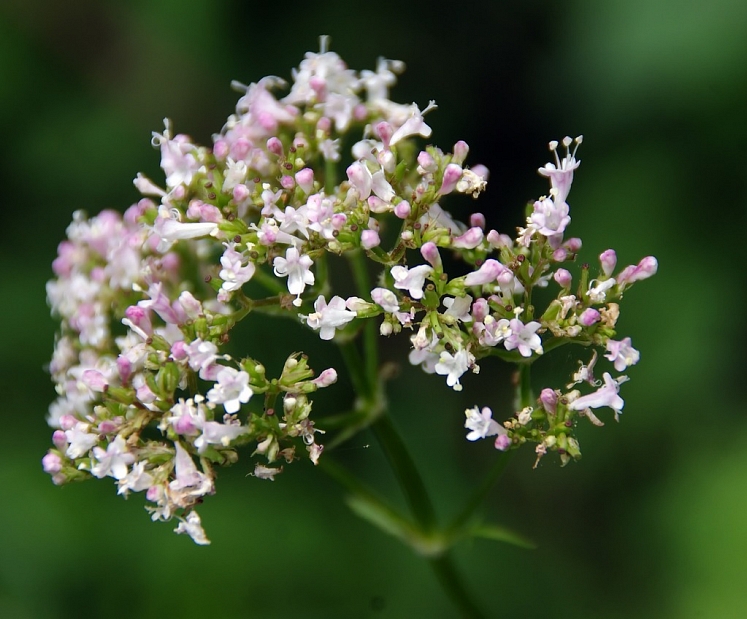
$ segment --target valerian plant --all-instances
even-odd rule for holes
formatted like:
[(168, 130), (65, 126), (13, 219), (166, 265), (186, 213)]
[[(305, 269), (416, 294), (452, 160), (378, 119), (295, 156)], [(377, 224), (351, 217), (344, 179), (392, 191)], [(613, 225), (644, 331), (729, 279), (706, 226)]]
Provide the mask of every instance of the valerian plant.
[[(49, 302), (61, 324), (50, 367), (58, 395), (48, 415), (54, 445), (42, 462), (56, 485), (91, 478), (113, 478), (121, 495), (144, 492), (152, 520), (177, 520), (176, 532), (187, 534), (198, 544), (210, 543), (195, 507), (215, 491), (216, 468), (237, 463), (240, 451), (247, 451), (255, 478), (273, 480), (290, 463), (307, 458), (348, 487), (354, 511), (429, 557), (448, 592), (465, 613), (478, 616), (450, 562), (448, 550), (457, 540), (472, 534), (522, 543), (522, 538), (499, 527), (475, 524), (474, 512), (502, 470), (508, 453), (530, 443), (539, 459), (553, 451), (564, 465), (581, 454), (575, 426), (581, 417), (601, 426), (599, 409), (611, 409), (616, 420), (624, 407), (619, 388), (628, 378), (619, 374), (639, 361), (639, 352), (615, 331), (623, 294), (636, 282), (655, 274), (658, 262), (651, 256), (618, 271), (614, 250), (603, 251), (596, 266), (581, 265), (575, 278), (565, 266), (577, 264), (582, 240), (565, 236), (571, 220), (567, 199), (579, 161), (575, 156), (582, 137), (549, 142), (553, 160), (538, 169), (551, 185), (547, 194), (528, 206), (526, 224), (513, 236), (486, 229), (485, 216), (475, 212), (464, 225), (441, 206), (453, 192), (477, 197), (485, 188), (489, 171), (482, 165), (467, 165), (468, 145), (460, 140), (449, 154), (432, 145), (417, 148), (432, 135), (425, 117), (436, 105), (399, 104), (388, 97), (403, 64), (380, 58), (375, 71), (351, 71), (323, 39), (321, 53), (309, 53), (293, 73), (290, 88), (279, 78), (269, 76), (247, 86), (234, 84), (242, 93), (235, 110), (208, 148), (173, 130), (169, 119), (151, 141), (160, 152), (165, 181), (161, 185), (139, 174), (133, 183), (144, 197), (121, 214), (108, 210), (92, 217), (76, 211), (53, 265), (55, 277), (47, 286)], [(517, 367), (517, 398), (499, 406), (507, 421), (497, 422), (489, 406), (468, 408), (461, 419), (468, 442), (489, 438), (497, 449), (495, 465), (455, 521), (440, 528), (425, 487), (388, 413), (376, 339), (404, 334), (410, 339), (409, 362), (444, 377), (447, 386), (459, 391), (464, 373), (478, 373), (483, 358), (496, 356)], [(312, 408), (314, 392), (337, 382), (338, 369), (311, 370), (319, 363), (291, 350), (279, 376), (267, 376), (260, 347), (237, 359), (225, 352), (231, 329), (250, 314), (270, 314), (298, 322), (339, 346), (357, 397), (351, 413), (313, 421)], [(403, 515), (324, 454), (365, 427), (373, 429), (407, 497), (411, 513)], [(561, 386), (546, 386), (535, 399), (529, 380), (532, 362), (567, 344), (579, 344), (579, 369)], [(348, 260), (358, 296), (336, 295), (327, 262)], [(546, 307), (536, 307), (533, 292), (546, 287), (555, 295)], [(458, 257), (463, 276), (447, 273), (443, 253)], [(597, 379), (596, 362), (610, 364)]]

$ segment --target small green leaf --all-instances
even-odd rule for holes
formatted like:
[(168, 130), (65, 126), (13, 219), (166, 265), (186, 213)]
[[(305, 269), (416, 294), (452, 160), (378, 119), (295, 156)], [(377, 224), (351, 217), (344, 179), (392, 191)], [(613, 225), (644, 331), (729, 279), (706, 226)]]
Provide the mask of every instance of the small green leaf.
[(526, 549), (536, 549), (537, 546), (527, 538), (505, 527), (487, 524), (476, 526), (471, 532), (472, 537), (479, 537), (507, 543)]

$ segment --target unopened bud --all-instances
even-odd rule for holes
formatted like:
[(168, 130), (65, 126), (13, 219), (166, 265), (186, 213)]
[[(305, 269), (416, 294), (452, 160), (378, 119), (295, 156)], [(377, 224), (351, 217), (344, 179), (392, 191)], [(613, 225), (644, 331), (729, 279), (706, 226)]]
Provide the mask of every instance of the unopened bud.
[(601, 265), (602, 270), (605, 276), (609, 277), (614, 270), (617, 262), (616, 252), (610, 248), (602, 253), (599, 257)]

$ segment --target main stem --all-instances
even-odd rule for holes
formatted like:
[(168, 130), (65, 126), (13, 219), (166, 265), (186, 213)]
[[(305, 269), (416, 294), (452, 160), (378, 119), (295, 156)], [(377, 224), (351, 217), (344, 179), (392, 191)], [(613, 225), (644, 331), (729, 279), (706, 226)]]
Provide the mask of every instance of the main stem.
[[(384, 410), (371, 427), (374, 434), (381, 447), (419, 527), (426, 536), (438, 534), (435, 511), (425, 485), (404, 441), (399, 434), (387, 410)], [(365, 382), (365, 387), (359, 391), (367, 406), (377, 406), (377, 399), (383, 397), (378, 370), (378, 341), (375, 322), (369, 319), (364, 328), (364, 362), (360, 363), (360, 354), (355, 360), (349, 344), (344, 358), (355, 375), (354, 382)], [(484, 616), (470, 596), (448, 550), (428, 560), (445, 593), (459, 609), (462, 616), (472, 619), (480, 619)], [(349, 259), (359, 293), (363, 296), (369, 296), (371, 287), (363, 252), (354, 252)]]

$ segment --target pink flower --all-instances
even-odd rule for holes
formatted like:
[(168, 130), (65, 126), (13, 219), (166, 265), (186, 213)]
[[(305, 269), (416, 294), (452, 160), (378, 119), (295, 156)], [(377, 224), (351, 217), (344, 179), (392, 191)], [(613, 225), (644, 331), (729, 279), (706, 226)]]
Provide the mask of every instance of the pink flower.
[(624, 406), (624, 402), (618, 394), (619, 390), (619, 383), (612, 378), (610, 374), (605, 372), (603, 376), (605, 384), (595, 392), (578, 398), (568, 405), (569, 410), (581, 411), (587, 408), (593, 408), (608, 407), (613, 409), (616, 415), (619, 414)]

